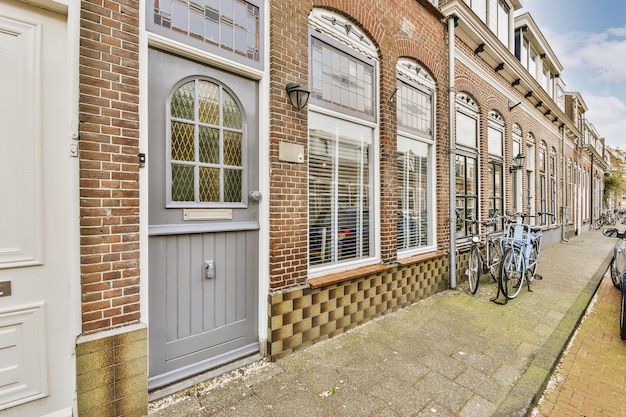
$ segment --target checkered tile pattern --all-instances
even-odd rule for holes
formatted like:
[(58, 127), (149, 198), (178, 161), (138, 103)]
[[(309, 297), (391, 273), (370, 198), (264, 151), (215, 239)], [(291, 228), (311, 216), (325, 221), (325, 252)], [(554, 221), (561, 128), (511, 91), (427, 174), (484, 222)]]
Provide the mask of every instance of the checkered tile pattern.
[(376, 317), (413, 303), (448, 288), (448, 256), (443, 256), (416, 264), (407, 266), (396, 266), (380, 273), (315, 289), (309, 288), (298, 288), (269, 295), (269, 305), (268, 354), (273, 361), (298, 349), (335, 336)]

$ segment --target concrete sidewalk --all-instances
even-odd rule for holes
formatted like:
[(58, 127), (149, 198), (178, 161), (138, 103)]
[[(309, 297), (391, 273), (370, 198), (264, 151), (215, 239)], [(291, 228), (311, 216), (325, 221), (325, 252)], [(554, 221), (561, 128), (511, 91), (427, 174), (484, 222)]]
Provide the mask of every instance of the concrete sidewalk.
[(463, 284), (455, 290), (449, 290), (361, 326), (345, 334), (309, 347), (272, 363), (263, 360), (150, 404), (150, 416), (347, 416), (524, 416), (531, 410), (595, 292), (610, 262), (610, 252), (615, 240), (604, 237), (600, 231), (592, 231), (543, 249), (538, 271), (544, 280), (532, 282), (533, 293), (523, 289), (519, 296), (504, 306), (488, 301), (496, 292), (496, 285), (487, 276), (483, 277), (476, 296), (468, 295)]

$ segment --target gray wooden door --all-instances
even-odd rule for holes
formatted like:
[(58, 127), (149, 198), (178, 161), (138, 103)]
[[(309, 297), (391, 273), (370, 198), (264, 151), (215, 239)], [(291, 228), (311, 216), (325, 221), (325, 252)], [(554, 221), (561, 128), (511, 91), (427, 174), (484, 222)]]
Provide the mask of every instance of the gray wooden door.
[(147, 159), (150, 180), (149, 199), (149, 342), (150, 355), (149, 384), (152, 389), (212, 368), (258, 351), (258, 252), (259, 236), (258, 207), (258, 87), (257, 82), (151, 48), (149, 54), (149, 152)]

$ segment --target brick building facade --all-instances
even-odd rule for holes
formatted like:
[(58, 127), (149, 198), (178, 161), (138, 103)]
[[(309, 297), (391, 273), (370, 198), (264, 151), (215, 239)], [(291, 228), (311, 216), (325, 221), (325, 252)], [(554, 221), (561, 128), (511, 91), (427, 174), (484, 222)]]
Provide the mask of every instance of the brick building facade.
[[(32, 161), (42, 161), (38, 175), (64, 184), (58, 190), (43, 180), (42, 201), (31, 195), (14, 210), (63, 231), (34, 233), (45, 253), (17, 260), (0, 255), (0, 281), (14, 280), (14, 293), (0, 312), (0, 322), (23, 329), (30, 339), (14, 348), (41, 359), (29, 364), (23, 396), (0, 391), (0, 408), (9, 415), (84, 416), (137, 416), (146, 414), (149, 395), (162, 396), (229, 367), (265, 356), (276, 359), (464, 282), (470, 239), (464, 218), (481, 219), (508, 211), (528, 211), (543, 229), (546, 245), (587, 230), (600, 211), (603, 174), (608, 167), (603, 140), (585, 118), (586, 105), (579, 93), (565, 91), (561, 65), (537, 26), (518, 0), (476, 2), (431, 0), (347, 1), (237, 0), (196, 4), (173, 0), (113, 1), (0, 0), (11, 18), (0, 18), (0, 26), (15, 34), (16, 61), (39, 68), (29, 54), (41, 59), (42, 98), (23, 105), (34, 110), (20, 122), (45, 124), (50, 136), (21, 134), (44, 151), (32, 151)], [(286, 89), (293, 83), (311, 94), (305, 107), (294, 106)], [(57, 45), (68, 60), (57, 60), (37, 44), (37, 25), (43, 25), (43, 45)], [(16, 194), (21, 186), (39, 190), (37, 181), (25, 181), (6, 191)], [(23, 285), (12, 275), (17, 269), (35, 280)], [(525, 155), (523, 166), (514, 165), (515, 155)], [(27, 317), (17, 324), (10, 320), (16, 315)], [(60, 97), (54, 106), (44, 97)]]

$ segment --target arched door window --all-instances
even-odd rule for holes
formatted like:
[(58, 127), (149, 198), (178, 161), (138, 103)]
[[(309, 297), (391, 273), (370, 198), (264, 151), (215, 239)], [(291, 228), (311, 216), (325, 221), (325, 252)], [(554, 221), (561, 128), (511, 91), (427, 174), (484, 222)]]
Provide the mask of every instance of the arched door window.
[(168, 108), (168, 193), (168, 207), (199, 206), (229, 206), (246, 203), (243, 191), (244, 187), (245, 149), (244, 119), (241, 109), (233, 95), (220, 84), (207, 79), (195, 78), (184, 82), (176, 88), (171, 97)]

